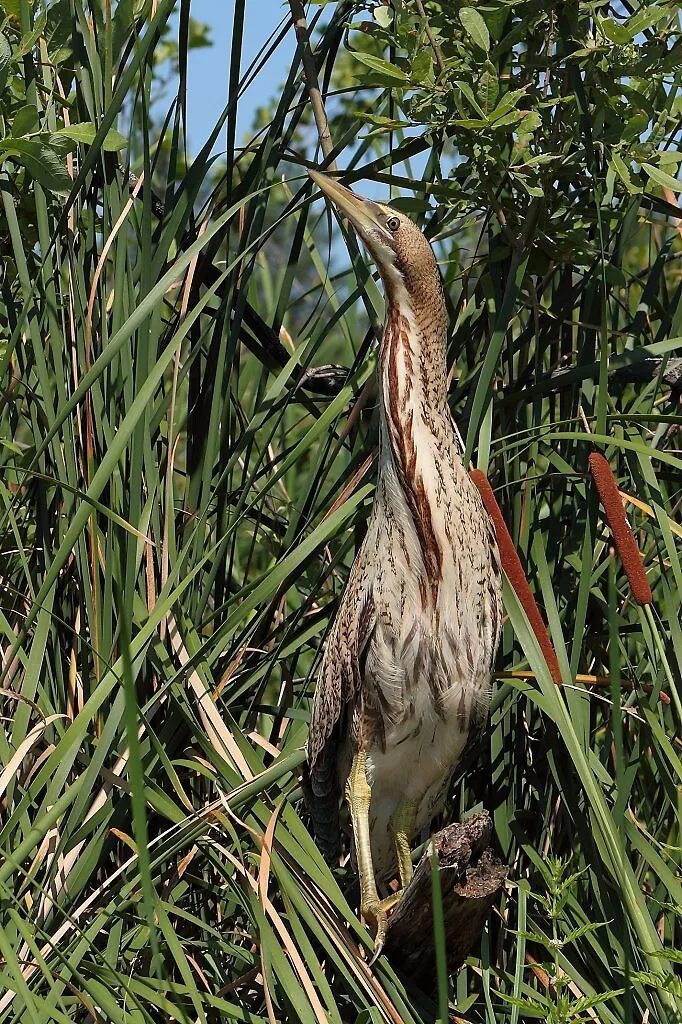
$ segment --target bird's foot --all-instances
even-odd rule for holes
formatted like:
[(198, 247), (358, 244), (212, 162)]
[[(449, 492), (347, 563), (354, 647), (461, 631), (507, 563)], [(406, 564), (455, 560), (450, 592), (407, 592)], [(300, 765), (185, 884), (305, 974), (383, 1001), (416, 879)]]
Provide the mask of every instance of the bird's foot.
[(377, 900), (361, 907), (361, 913), (374, 935), (374, 948), (372, 956), (369, 962), (370, 966), (377, 960), (380, 955), (384, 945), (387, 931), (387, 913), (382, 901)]
[(362, 909), (362, 915), (374, 933), (374, 949), (370, 964), (374, 963), (380, 955), (384, 945), (387, 931), (388, 917), (390, 913), (398, 905), (405, 891), (401, 889), (385, 898)]
[(400, 889), (389, 896), (381, 900), (380, 903), (381, 909), (387, 912), (393, 910), (401, 900), (404, 894), (405, 889)]

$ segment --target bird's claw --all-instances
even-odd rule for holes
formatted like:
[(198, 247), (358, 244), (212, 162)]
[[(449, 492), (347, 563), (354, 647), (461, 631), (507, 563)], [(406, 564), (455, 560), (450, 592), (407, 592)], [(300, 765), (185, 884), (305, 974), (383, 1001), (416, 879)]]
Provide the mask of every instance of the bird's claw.
[(374, 934), (374, 948), (372, 956), (369, 962), (369, 966), (373, 965), (381, 954), (385, 941), (387, 929), (387, 913), (380, 903), (375, 903), (362, 908), (362, 914)]

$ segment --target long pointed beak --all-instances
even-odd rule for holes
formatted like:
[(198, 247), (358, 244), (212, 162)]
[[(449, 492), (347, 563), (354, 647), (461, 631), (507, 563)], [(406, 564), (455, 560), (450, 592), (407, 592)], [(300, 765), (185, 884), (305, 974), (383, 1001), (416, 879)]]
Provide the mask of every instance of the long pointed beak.
[(308, 174), (318, 186), (325, 196), (343, 216), (347, 217), (355, 229), (361, 234), (380, 226), (379, 216), (380, 212), (377, 204), (358, 196), (348, 188), (326, 175), (314, 170), (309, 170)]

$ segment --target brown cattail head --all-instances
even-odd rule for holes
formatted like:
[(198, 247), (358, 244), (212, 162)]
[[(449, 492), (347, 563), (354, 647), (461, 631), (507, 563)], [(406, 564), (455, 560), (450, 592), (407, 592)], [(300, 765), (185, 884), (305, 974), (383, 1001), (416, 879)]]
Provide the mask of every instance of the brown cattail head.
[(526, 575), (494, 494), (486, 475), (481, 470), (473, 469), (470, 475), (481, 496), (484, 506), (495, 526), (502, 566), (523, 608), (541, 649), (552, 678), (560, 686), (561, 674), (558, 660), (547, 630), (528, 582)]
[(645, 571), (642, 558), (624, 511), (622, 500), (611, 468), (605, 457), (599, 452), (594, 451), (589, 455), (588, 463), (620, 558), (629, 582), (634, 600), (642, 606), (652, 602), (652, 592)]

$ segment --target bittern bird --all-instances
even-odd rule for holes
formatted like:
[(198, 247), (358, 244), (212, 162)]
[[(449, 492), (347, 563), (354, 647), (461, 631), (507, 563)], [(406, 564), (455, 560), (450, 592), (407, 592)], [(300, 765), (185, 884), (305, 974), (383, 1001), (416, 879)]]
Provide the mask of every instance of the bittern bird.
[(380, 449), (376, 493), (365, 540), (359, 551), (325, 647), (313, 702), (308, 748), (311, 815), (320, 848), (331, 855), (339, 838), (339, 795), (344, 788), (349, 805), (361, 894), (361, 913), (375, 932), (375, 956), (384, 944), (388, 911), (397, 899), (380, 900), (377, 885), (397, 866), (403, 890), (411, 876), (410, 839), (440, 811), (447, 783), (467, 746), (475, 744), (487, 718), (493, 665), (501, 622), (500, 569), (494, 529), (465, 467), (447, 401), (446, 342), (447, 316), (441, 280), (433, 249), (410, 218), (387, 205), (362, 198), (326, 175), (310, 170), (310, 176), (341, 215), (347, 218), (380, 270), (386, 297), (385, 325), (379, 351)]

